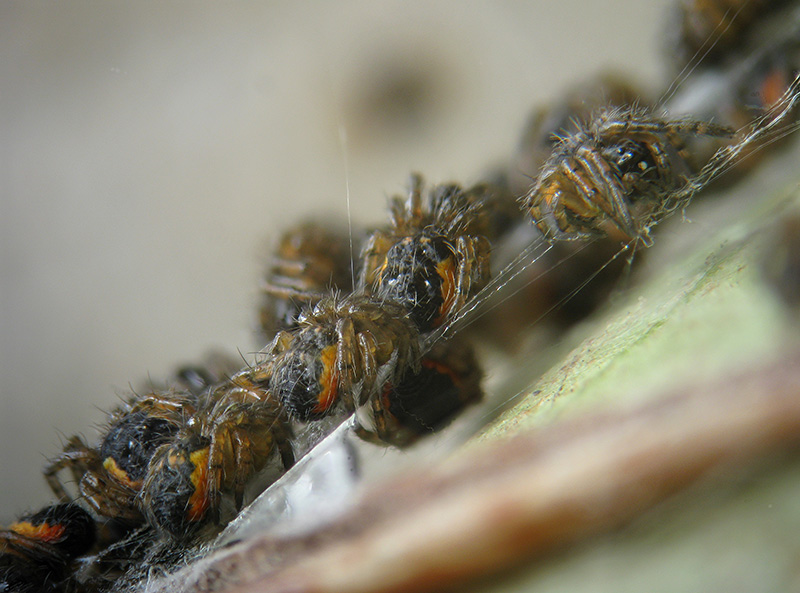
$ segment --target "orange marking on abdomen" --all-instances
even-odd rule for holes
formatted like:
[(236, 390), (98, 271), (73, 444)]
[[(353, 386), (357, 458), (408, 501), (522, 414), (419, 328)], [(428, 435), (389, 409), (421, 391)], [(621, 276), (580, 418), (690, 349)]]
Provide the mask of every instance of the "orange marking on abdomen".
[(209, 448), (207, 447), (190, 454), (189, 458), (194, 467), (190, 479), (195, 488), (194, 492), (188, 501), (187, 518), (193, 522), (202, 520), (208, 510), (210, 502), (209, 491), (208, 468), (208, 462)]
[(107, 457), (103, 462), (104, 469), (116, 480), (120, 483), (134, 490), (139, 490), (142, 484), (142, 480), (135, 481), (130, 479), (127, 473), (118, 466), (112, 457)]
[(58, 541), (63, 538), (65, 527), (59, 524), (52, 525), (48, 523), (44, 523), (36, 525), (26, 521), (14, 523), (10, 526), (10, 530), (20, 535), (43, 542), (49, 542)]
[(335, 402), (338, 396), (338, 383), (339, 379), (338, 372), (336, 368), (337, 350), (335, 344), (324, 348), (320, 354), (323, 365), (323, 371), (320, 378), (320, 384), (322, 388), (317, 397), (317, 403), (312, 410), (313, 415), (323, 413), (329, 409)]

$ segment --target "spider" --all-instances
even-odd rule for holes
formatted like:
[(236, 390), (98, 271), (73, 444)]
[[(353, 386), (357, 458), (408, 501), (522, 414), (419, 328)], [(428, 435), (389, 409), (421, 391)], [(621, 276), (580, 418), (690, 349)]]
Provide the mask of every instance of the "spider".
[[(798, 68), (798, 38), (796, 7), (790, 5), (784, 10), (778, 10), (788, 3), (783, 0), (695, 0), (681, 3), (683, 45), (687, 45), (685, 35), (695, 35), (697, 43), (705, 41), (703, 48), (689, 45), (685, 52), (699, 52), (702, 61), (685, 70), (666, 91), (663, 98), (665, 108), (671, 112), (696, 114), (703, 118), (712, 117), (716, 121), (737, 129), (736, 142), (745, 144), (733, 165), (734, 177), (746, 172), (765, 155), (777, 146), (776, 141), (789, 135), (790, 125), (777, 130), (775, 119), (786, 122), (795, 115), (793, 94), (797, 94), (796, 83)], [(706, 52), (712, 53), (721, 60), (706, 60)], [(693, 151), (699, 158), (703, 148), (693, 146)], [(705, 159), (712, 155), (707, 145)]]
[(260, 324), (263, 334), (271, 338), (279, 331), (295, 327), (301, 308), (315, 305), (325, 294), (351, 286), (352, 282), (350, 247), (350, 234), (340, 226), (315, 222), (305, 222), (286, 231), (279, 242), (262, 289), (263, 297), (260, 312)]
[[(800, 67), (800, 37), (797, 32), (797, 19), (791, 19), (788, 27), (755, 49), (743, 47), (741, 61), (747, 65), (743, 68), (735, 65), (723, 71), (730, 90), (715, 104), (713, 112), (718, 120), (739, 128), (738, 136), (769, 125), (776, 120), (787, 121), (796, 117), (796, 107), (790, 104), (787, 110), (780, 106), (792, 102), (791, 95), (796, 92), (798, 71)], [(776, 130), (777, 134), (770, 134), (765, 137), (766, 142), (757, 142), (758, 150), (768, 146), (772, 149), (774, 141), (788, 136), (789, 126), (782, 130)], [(751, 165), (754, 159), (747, 159), (746, 164)], [(736, 169), (747, 169), (738, 163)]]
[(523, 209), (529, 213), (537, 227), (551, 239), (582, 238), (597, 234), (614, 236), (627, 240), (635, 238), (647, 245), (651, 243), (649, 230), (654, 212), (664, 211), (672, 205), (664, 202), (670, 193), (684, 187), (699, 168), (685, 142), (688, 137), (730, 138), (734, 132), (729, 128), (691, 119), (664, 120), (643, 109), (632, 108), (604, 110), (579, 127), (577, 131), (562, 138), (542, 168), (531, 189), (521, 200)]
[(441, 429), (468, 405), (482, 400), (481, 382), (482, 372), (471, 347), (463, 338), (438, 342), (424, 355), (419, 372), (409, 372), (397, 383), (386, 382), (378, 395), (370, 399), (367, 405), (357, 411), (358, 433), (363, 439), (385, 445), (407, 446), (421, 437)]
[(44, 470), (45, 477), (52, 491), (62, 500), (70, 499), (58, 476), (62, 470), (69, 469), (78, 485), (79, 494), (98, 515), (112, 519), (130, 527), (138, 526), (145, 520), (136, 501), (151, 458), (157, 448), (170, 439), (184, 423), (187, 416), (193, 414), (195, 404), (193, 396), (184, 392), (152, 393), (114, 411), (99, 448), (90, 447), (78, 436), (69, 439), (62, 453), (51, 461)]
[(0, 530), (0, 591), (13, 591), (17, 593), (62, 593), (73, 590), (76, 586), (72, 579), (72, 565), (74, 560), (90, 551), (96, 540), (96, 529), (94, 521), (88, 513), (75, 503), (53, 505), (21, 518), (4, 530)]
[(485, 285), (490, 275), (489, 264), (490, 243), (484, 234), (497, 234), (486, 205), (491, 199), (502, 200), (492, 188), (484, 185), (465, 190), (456, 185), (439, 185), (429, 191), (427, 206), (422, 203), (423, 179), (418, 175), (412, 175), (407, 200), (395, 196), (390, 205), (391, 221), (389, 229), (376, 231), (368, 240), (362, 255), (363, 265), (360, 285), (380, 300), (389, 300), (402, 304), (421, 333), (428, 332), (444, 323), (462, 308), (467, 300)]
[(600, 108), (621, 108), (631, 104), (646, 105), (650, 103), (644, 99), (642, 92), (629, 80), (614, 72), (604, 72), (571, 87), (556, 101), (551, 101), (546, 105), (535, 108), (528, 118), (518, 143), (513, 162), (508, 174), (512, 191), (518, 195), (526, 192), (530, 187), (530, 174), (539, 170), (557, 145), (561, 137), (578, 131), (578, 126), (596, 113)]
[(420, 348), (417, 328), (408, 317), (404, 308), (393, 301), (385, 301), (359, 294), (342, 298), (331, 295), (301, 315), (296, 331), (279, 333), (267, 350), (273, 356), (269, 390), (288, 410), (293, 417), (302, 421), (318, 419), (330, 414), (340, 402), (349, 411), (362, 404), (387, 381), (398, 382), (406, 370), (419, 371)]
[(150, 523), (178, 540), (195, 532), (198, 527), (218, 521), (222, 493), (233, 492), (237, 510), (242, 507), (245, 487), (250, 479), (265, 467), (277, 451), (283, 469), (288, 469), (295, 462), (290, 442), (291, 432), (282, 408), (266, 389), (270, 371), (269, 365), (262, 365), (241, 372), (211, 391), (203, 404), (180, 429), (152, 455), (142, 487), (140, 501)]
[(672, 30), (673, 39), (671, 44), (674, 48), (673, 55), (681, 67), (695, 57), (702, 57), (702, 63), (706, 65), (727, 57), (731, 49), (741, 44), (742, 38), (766, 13), (786, 3), (786, 0), (681, 0), (676, 8), (674, 19), (677, 25)]
[(99, 447), (90, 447), (78, 436), (71, 437), (61, 454), (52, 460), (45, 468), (44, 475), (52, 491), (63, 501), (69, 498), (58, 476), (62, 470), (69, 469), (78, 485), (79, 493), (96, 513), (130, 528), (142, 524), (144, 519), (137, 500), (147, 468), (156, 449), (174, 435), (194, 413), (205, 397), (205, 392), (228, 376), (234, 367), (232, 359), (220, 353), (212, 353), (199, 365), (184, 365), (177, 370), (170, 386), (160, 390), (154, 388), (146, 395), (132, 397), (128, 403), (112, 412), (103, 433)]

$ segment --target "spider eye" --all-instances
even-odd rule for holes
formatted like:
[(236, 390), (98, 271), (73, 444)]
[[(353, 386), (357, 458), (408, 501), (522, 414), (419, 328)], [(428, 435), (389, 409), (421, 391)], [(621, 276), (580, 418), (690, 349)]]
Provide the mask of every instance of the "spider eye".
[(625, 175), (631, 173), (641, 176), (649, 173), (654, 170), (654, 164), (651, 160), (651, 155), (645, 146), (639, 143), (627, 142), (610, 148), (606, 155), (609, 160), (615, 164), (621, 175)]

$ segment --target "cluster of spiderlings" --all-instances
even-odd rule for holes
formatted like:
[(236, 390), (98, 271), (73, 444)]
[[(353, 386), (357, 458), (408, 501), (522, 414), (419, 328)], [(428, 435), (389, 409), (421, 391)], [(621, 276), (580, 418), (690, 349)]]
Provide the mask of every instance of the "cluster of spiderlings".
[[(730, 127), (690, 118), (659, 115), (662, 106), (640, 100), (630, 85), (603, 79), (537, 116), (525, 134), (517, 165), (536, 175), (532, 184), (521, 190), (510, 173), (471, 187), (443, 183), (426, 189), (420, 175), (412, 176), (407, 197), (391, 199), (389, 224), (366, 236), (357, 265), (351, 263), (352, 237), (315, 222), (299, 226), (284, 235), (266, 277), (261, 315), (262, 331), (273, 338), (256, 364), (241, 370), (228, 365), (183, 368), (172, 387), (136, 396), (111, 414), (96, 446), (74, 436), (44, 470), (48, 484), (62, 502), (22, 519), (1, 533), (0, 590), (66, 592), (111, 585), (115, 576), (144, 559), (152, 542), (201, 540), (218, 528), (225, 498), (241, 509), (251, 479), (271, 468), (277, 476), (295, 463), (294, 427), (339, 413), (356, 413), (358, 434), (367, 440), (403, 446), (441, 428), (464, 407), (482, 398), (480, 365), (464, 335), (444, 341), (442, 332), (491, 286), (492, 249), (527, 215), (547, 239), (577, 239), (596, 235), (650, 243), (650, 227), (732, 162), (732, 152), (711, 156), (701, 150), (704, 141), (717, 145), (735, 134)], [(749, 132), (733, 141), (739, 151), (793, 107), (797, 92), (790, 96), (797, 43), (785, 39), (763, 51), (766, 58), (737, 79), (733, 101), (737, 116), (751, 112)], [(573, 292), (587, 273), (566, 274), (565, 287), (540, 282), (536, 288), (549, 304)], [(695, 8), (698, 15), (722, 22), (710, 8), (738, 4), (722, 1)], [(69, 471), (77, 490), (74, 503), (59, 477)], [(719, 101), (715, 113), (733, 125), (728, 103)], [(756, 95), (755, 108), (743, 99)], [(783, 110), (771, 111), (777, 100)]]
[[(369, 408), (376, 414), (391, 414), (389, 408), (376, 403), (393, 399), (386, 394), (387, 386), (402, 392), (407, 381), (423, 386), (422, 376), (428, 377), (452, 356), (444, 351), (449, 347), (440, 346), (435, 354), (426, 352), (428, 335), (454, 317), (489, 280), (490, 236), (506, 224), (492, 216), (501, 203), (513, 205), (513, 198), (503, 188), (482, 184), (466, 190), (455, 184), (436, 186), (424, 193), (422, 178), (414, 175), (407, 199), (395, 198), (390, 203), (390, 226), (372, 232), (363, 247), (356, 288), (350, 295), (325, 297), (300, 315), (295, 326), (279, 332), (268, 350), (269, 364), (273, 367), (269, 390), (300, 421), (316, 420), (340, 409), (347, 411)], [(470, 395), (454, 399), (451, 408), (443, 409), (423, 430), (430, 431), (463, 406), (457, 403), (478, 400), (477, 378), (441, 371), (438, 381), (450, 382), (450, 389), (461, 390)], [(466, 345), (453, 344), (456, 352), (465, 352)], [(425, 394), (433, 399), (441, 385)], [(415, 413), (409, 403), (409, 415)], [(384, 430), (385, 440), (392, 441)]]
[[(183, 367), (178, 373), (172, 387), (134, 396), (122, 406), (112, 411), (97, 445), (89, 445), (77, 436), (71, 437), (61, 453), (48, 464), (44, 473), (48, 483), (55, 495), (63, 502), (72, 499), (60, 478), (63, 471), (69, 473), (77, 491), (76, 500), (88, 507), (97, 523), (103, 526), (100, 548), (91, 562), (98, 570), (86, 571), (84, 577), (91, 580), (100, 588), (99, 582), (108, 584), (140, 560), (138, 555), (148, 548), (142, 542), (156, 541), (159, 533), (148, 519), (147, 484), (154, 469), (154, 462), (184, 431), (195, 426), (207, 407), (212, 386), (221, 383), (233, 367), (218, 357), (213, 365), (202, 367)], [(199, 471), (177, 496), (184, 495), (186, 490), (204, 489), (204, 477)]]
[[(334, 296), (335, 284), (327, 283), (328, 294), (312, 283), (318, 280), (301, 272), (323, 267), (302, 248), (294, 253), (298, 282), (306, 284), (307, 308), (298, 318), (284, 315), (273, 325), (281, 330), (261, 362), (238, 372), (229, 365), (210, 373), (199, 366), (183, 368), (171, 388), (134, 396), (124, 406), (113, 411), (97, 445), (89, 445), (77, 436), (69, 439), (62, 453), (50, 462), (44, 473), (53, 492), (62, 500), (71, 499), (59, 476), (67, 471), (75, 482), (78, 497), (99, 521), (115, 526), (93, 564), (103, 566), (104, 576), (116, 575), (135, 564), (147, 549), (137, 543), (144, 539), (196, 540), (216, 530), (223, 498), (229, 496), (237, 509), (242, 507), (248, 482), (270, 464), (278, 475), (294, 463), (291, 421), (308, 421), (328, 414), (341, 392), (345, 407), (366, 406), (371, 412), (372, 432), (385, 442), (404, 445), (438, 428), (464, 406), (480, 398), (480, 371), (469, 347), (462, 341), (437, 345), (430, 353), (423, 354), (420, 333), (408, 315), (410, 299), (386, 300), (361, 287), (348, 296)], [(446, 231), (463, 230), (454, 220), (479, 220), (454, 207), (454, 187), (436, 199), (451, 224)], [(298, 295), (274, 291), (275, 280), (267, 283), (268, 298), (289, 301)], [(453, 288), (453, 270), (442, 265), (448, 293)], [(292, 261), (282, 249), (280, 273), (292, 268)], [(309, 405), (309, 396), (298, 391), (320, 389)], [(307, 233), (311, 227), (306, 225), (293, 232)], [(291, 310), (277, 306), (274, 311)], [(291, 397), (280, 397), (289, 390)]]

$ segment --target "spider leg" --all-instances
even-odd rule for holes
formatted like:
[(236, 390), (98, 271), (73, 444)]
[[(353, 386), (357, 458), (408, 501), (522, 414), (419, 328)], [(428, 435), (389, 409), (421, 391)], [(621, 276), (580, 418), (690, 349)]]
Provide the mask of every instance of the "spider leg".
[(587, 150), (583, 152), (584, 161), (594, 182), (600, 187), (604, 187), (606, 191), (595, 194), (596, 198), (601, 196), (606, 199), (597, 200), (601, 208), (622, 231), (632, 237), (637, 236), (638, 231), (630, 211), (628, 201), (614, 174), (605, 160), (595, 151)]
[(99, 463), (98, 453), (90, 448), (77, 436), (73, 436), (69, 440), (62, 453), (49, 462), (43, 472), (46, 481), (52, 492), (61, 500), (66, 501), (71, 500), (58, 476), (63, 469), (69, 469), (75, 482), (79, 484), (84, 475), (90, 471), (90, 466)]
[(294, 452), (290, 440), (291, 434), (280, 419), (274, 420), (273, 431), (273, 439), (278, 449), (279, 454), (283, 467), (287, 470), (293, 466), (295, 462)]
[(378, 371), (378, 364), (376, 360), (376, 352), (378, 348), (377, 342), (373, 334), (369, 332), (359, 332), (356, 338), (358, 342), (358, 347), (363, 378), (362, 390), (359, 398), (358, 405), (363, 405), (367, 399), (371, 396), (375, 387), (375, 381)]
[(234, 498), (236, 507), (239, 511), (243, 505), (243, 498), (246, 484), (250, 477), (254, 475), (256, 470), (251, 447), (251, 440), (247, 434), (241, 434), (244, 432), (237, 427), (233, 432), (231, 438), (234, 442), (235, 460), (236, 472), (234, 478)]
[(283, 330), (277, 333), (272, 341), (265, 349), (267, 353), (275, 355), (286, 351), (290, 349), (295, 335), (291, 332)]
[(456, 314), (464, 307), (467, 299), (473, 290), (473, 284), (481, 279), (476, 274), (474, 279), (472, 274), (479, 271), (473, 268), (473, 263), (478, 264), (477, 255), (474, 242), (462, 236), (456, 240), (456, 252), (458, 255), (458, 264), (456, 274), (456, 288), (452, 304), (450, 305), (447, 317), (451, 317)]
[(356, 384), (363, 378), (362, 365), (360, 358), (360, 353), (356, 346), (357, 342), (355, 327), (352, 318), (348, 315), (336, 321), (337, 349), (335, 366), (338, 376), (339, 386), (345, 393), (339, 393), (349, 407), (355, 404), (352, 391)]

